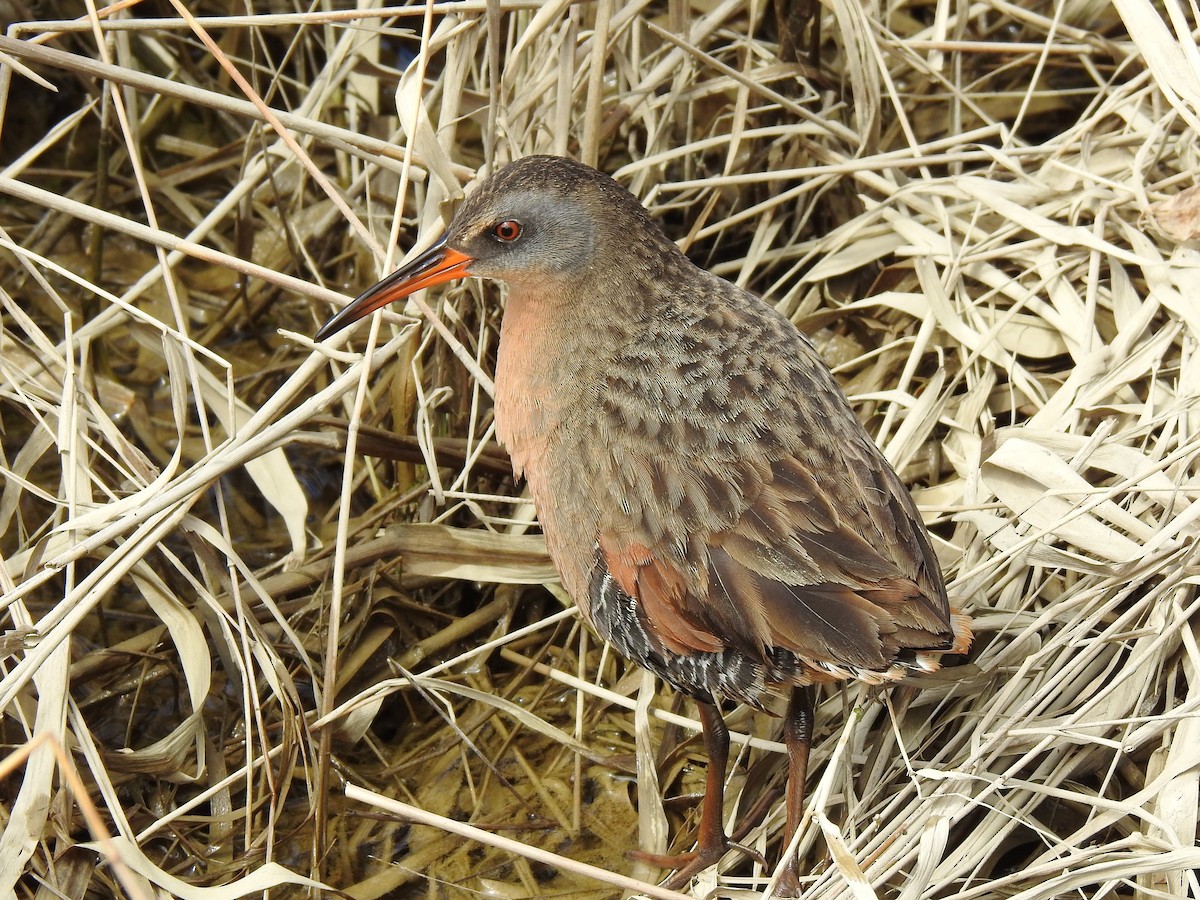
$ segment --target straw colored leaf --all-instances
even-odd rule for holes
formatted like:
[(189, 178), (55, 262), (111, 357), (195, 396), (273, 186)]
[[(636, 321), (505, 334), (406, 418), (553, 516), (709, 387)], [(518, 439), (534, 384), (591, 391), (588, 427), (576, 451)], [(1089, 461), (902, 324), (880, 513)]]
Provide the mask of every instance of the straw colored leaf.
[(982, 464), (981, 472), (984, 482), (1019, 519), (1033, 527), (1035, 532), (1063, 540), (1099, 559), (1118, 565), (1130, 562), (1140, 555), (1139, 545), (1104, 521), (1104, 517), (1119, 521), (1125, 518), (1123, 511), (1109, 500), (1096, 501), (1092, 486), (1063, 460), (1045, 448), (1027, 439), (1010, 437), (1002, 440)]

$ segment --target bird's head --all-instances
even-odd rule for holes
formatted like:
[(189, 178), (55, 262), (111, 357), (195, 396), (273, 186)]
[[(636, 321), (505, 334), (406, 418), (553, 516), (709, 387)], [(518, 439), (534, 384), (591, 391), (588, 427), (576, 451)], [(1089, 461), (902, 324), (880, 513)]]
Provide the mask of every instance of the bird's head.
[(559, 157), (531, 156), (511, 163), (481, 183), (458, 209), (446, 231), (435, 243), (354, 300), (321, 328), (316, 339), (323, 340), (372, 312), (421, 289), (472, 275), (504, 281), (528, 294), (542, 288), (549, 295), (571, 295), (571, 286), (584, 284), (604, 260), (620, 255), (636, 231), (673, 252), (674, 248), (634, 197), (606, 175), (575, 161)]

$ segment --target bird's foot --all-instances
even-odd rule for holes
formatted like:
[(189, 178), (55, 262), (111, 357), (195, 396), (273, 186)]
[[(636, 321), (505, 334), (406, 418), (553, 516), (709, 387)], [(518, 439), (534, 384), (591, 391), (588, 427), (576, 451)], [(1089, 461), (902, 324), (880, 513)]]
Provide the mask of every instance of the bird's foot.
[(667, 889), (676, 890), (687, 884), (692, 878), (717, 863), (728, 850), (734, 849), (750, 857), (766, 868), (768, 864), (762, 854), (752, 848), (739, 844), (727, 839), (722, 839), (719, 843), (715, 842), (706, 847), (702, 846), (695, 851), (679, 854), (655, 854), (638, 850), (630, 851), (629, 855), (638, 860), (665, 870), (673, 870), (674, 874), (661, 885)]
[(783, 900), (798, 900), (802, 896), (800, 888), (798, 866), (797, 860), (793, 857), (786, 865), (776, 885), (773, 897)]

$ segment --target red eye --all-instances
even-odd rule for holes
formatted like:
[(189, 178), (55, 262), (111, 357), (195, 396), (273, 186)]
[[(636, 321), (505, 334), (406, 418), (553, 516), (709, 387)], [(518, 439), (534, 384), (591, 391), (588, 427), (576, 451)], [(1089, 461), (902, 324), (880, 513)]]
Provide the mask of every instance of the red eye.
[(514, 219), (509, 219), (501, 222), (494, 226), (493, 233), (501, 242), (510, 242), (514, 241), (520, 237), (522, 233), (522, 226), (520, 222)]

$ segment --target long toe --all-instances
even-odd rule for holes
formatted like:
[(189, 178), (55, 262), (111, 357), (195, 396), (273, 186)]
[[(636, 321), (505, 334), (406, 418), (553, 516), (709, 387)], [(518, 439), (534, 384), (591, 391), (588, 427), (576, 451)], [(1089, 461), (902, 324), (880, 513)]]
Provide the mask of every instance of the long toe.
[(673, 871), (672, 875), (663, 882), (663, 886), (673, 891), (681, 888), (697, 875), (717, 863), (728, 848), (721, 846), (680, 854), (653, 854), (640, 851), (631, 851), (630, 856), (666, 871)]
[(797, 860), (793, 856), (785, 866), (777, 883), (773, 896), (782, 900), (799, 900), (801, 893)]
[(692, 878), (719, 862), (728, 850), (736, 850), (750, 857), (764, 867), (769, 868), (765, 858), (756, 850), (726, 839), (722, 843), (683, 854), (654, 854), (636, 850), (629, 853), (630, 857), (665, 870), (673, 870), (673, 874), (662, 885), (668, 889), (676, 890), (687, 884)]

